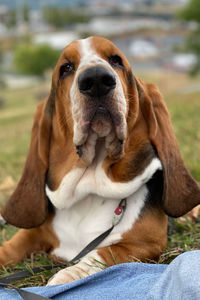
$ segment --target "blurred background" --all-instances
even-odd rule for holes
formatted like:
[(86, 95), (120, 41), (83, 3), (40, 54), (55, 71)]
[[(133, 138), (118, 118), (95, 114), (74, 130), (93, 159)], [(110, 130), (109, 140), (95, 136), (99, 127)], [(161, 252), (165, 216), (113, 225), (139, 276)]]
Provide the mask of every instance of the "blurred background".
[(76, 0), (72, 1), (52, 0), (0, 0), (0, 204), (8, 197), (16, 185), (23, 168), (29, 143), (33, 116), (37, 103), (47, 96), (50, 88), (52, 71), (63, 48), (71, 41), (92, 35), (99, 35), (109, 38), (122, 50), (129, 60), (136, 75), (147, 81), (156, 83), (164, 96), (171, 114), (172, 120), (184, 160), (195, 178), (200, 182), (200, 78), (199, 74), (200, 66), (200, 0)]

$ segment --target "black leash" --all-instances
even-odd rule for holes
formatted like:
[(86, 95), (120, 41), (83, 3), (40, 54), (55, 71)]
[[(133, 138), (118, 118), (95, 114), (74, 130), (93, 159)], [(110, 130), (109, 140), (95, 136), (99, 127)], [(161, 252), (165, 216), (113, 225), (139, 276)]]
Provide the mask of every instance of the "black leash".
[(31, 271), (27, 270), (21, 271), (7, 276), (0, 279), (0, 286), (5, 287), (9, 287), (16, 290), (22, 298), (22, 299), (27, 300), (51, 300), (48, 298), (44, 297), (37, 294), (26, 291), (22, 289), (17, 288), (9, 284), (12, 282), (23, 279), (27, 276), (39, 273), (45, 270), (56, 269), (54, 268), (63, 267), (70, 266), (70, 265), (75, 263), (83, 257), (93, 250), (110, 234), (113, 229), (120, 221), (124, 213), (126, 206), (126, 199), (122, 199), (114, 212), (114, 218), (113, 216), (112, 226), (106, 231), (101, 234), (91, 242), (77, 255), (71, 260), (65, 264), (59, 264), (52, 266), (51, 265), (40, 267), (35, 267), (31, 269)]
[(0, 283), (0, 286), (9, 287), (16, 290), (22, 298), (22, 299), (27, 300), (50, 300), (50, 299), (34, 293), (26, 291), (27, 290), (20, 289), (13, 286), (9, 284)]
[(65, 265), (63, 264), (58, 264), (56, 265), (51, 265), (39, 267), (35, 267), (30, 270), (32, 271), (27, 270), (19, 271), (13, 274), (0, 278), (0, 285), (3, 284), (10, 284), (12, 282), (23, 279), (24, 278), (31, 275), (34, 275), (41, 272), (45, 270), (51, 270), (59, 267), (63, 267)]

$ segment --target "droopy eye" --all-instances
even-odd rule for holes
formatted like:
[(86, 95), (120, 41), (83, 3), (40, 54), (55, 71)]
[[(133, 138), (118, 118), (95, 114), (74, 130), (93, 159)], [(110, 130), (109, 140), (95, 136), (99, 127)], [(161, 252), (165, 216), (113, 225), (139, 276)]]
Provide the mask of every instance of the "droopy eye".
[(72, 72), (73, 74), (74, 69), (74, 65), (70, 62), (68, 62), (64, 64), (60, 67), (60, 79), (62, 79), (67, 76), (71, 74)]
[(124, 68), (121, 57), (118, 55), (114, 55), (109, 57), (109, 62), (113, 67)]

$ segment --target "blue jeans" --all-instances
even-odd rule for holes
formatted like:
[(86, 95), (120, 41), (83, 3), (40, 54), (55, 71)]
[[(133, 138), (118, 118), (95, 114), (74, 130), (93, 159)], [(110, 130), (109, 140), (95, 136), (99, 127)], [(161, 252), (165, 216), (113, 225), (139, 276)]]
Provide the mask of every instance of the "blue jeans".
[[(30, 291), (56, 300), (61, 300), (65, 299), (70, 300), (96, 300), (100, 299), (119, 300), (188, 300), (200, 300), (200, 250), (196, 251), (190, 251), (178, 256), (173, 262), (168, 265), (137, 263), (127, 263), (114, 266), (86, 278), (63, 285), (48, 287), (42, 287), (26, 288)], [(16, 291), (0, 288), (0, 299), (3, 300), (22, 300)]]

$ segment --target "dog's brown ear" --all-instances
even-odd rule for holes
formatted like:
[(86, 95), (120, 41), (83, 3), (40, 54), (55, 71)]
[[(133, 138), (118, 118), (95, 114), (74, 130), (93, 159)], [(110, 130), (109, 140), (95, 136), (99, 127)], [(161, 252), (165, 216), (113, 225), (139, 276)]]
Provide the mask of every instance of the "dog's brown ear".
[(48, 213), (48, 201), (45, 192), (45, 177), (48, 166), (49, 147), (51, 131), (52, 105), (52, 95), (50, 97), (38, 105), (37, 110), (35, 114), (29, 151), (22, 176), (16, 189), (6, 204), (1, 213), (3, 217), (8, 223), (18, 227), (27, 228), (37, 227), (45, 221)]
[(177, 141), (171, 123), (170, 117), (165, 103), (160, 93), (155, 85), (151, 84), (146, 84), (141, 81), (137, 80), (137, 85), (139, 97), (140, 107), (149, 129), (149, 139), (156, 149), (163, 166), (164, 186), (162, 203), (164, 211), (169, 215), (174, 217), (178, 217), (186, 213), (198, 204), (200, 204), (200, 188), (196, 181), (192, 177), (188, 170), (186, 168), (180, 154)]

